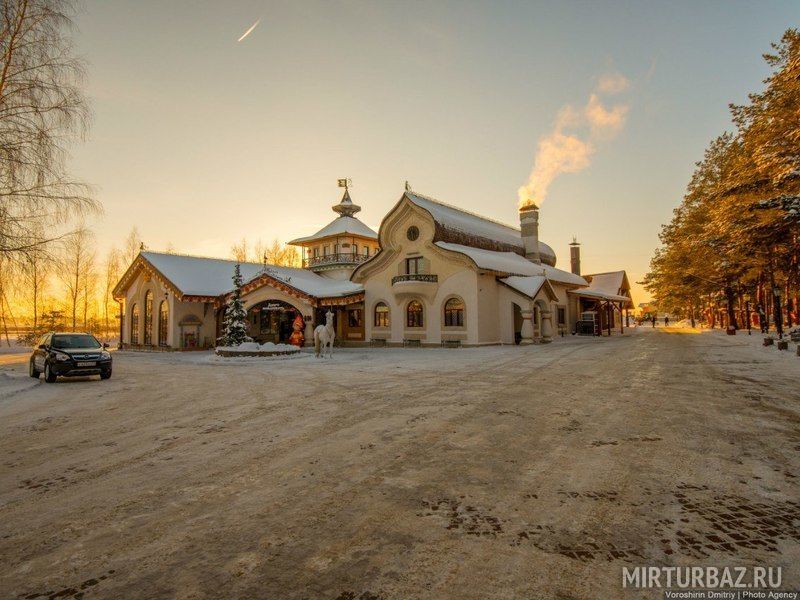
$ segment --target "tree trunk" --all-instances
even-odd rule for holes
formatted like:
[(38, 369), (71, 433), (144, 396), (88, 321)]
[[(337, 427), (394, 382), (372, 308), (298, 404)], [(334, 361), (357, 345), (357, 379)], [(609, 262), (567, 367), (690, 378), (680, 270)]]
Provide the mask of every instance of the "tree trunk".
[(728, 326), (731, 326), (735, 329), (739, 329), (735, 310), (734, 305), (735, 300), (734, 296), (734, 292), (732, 286), (728, 285), (725, 287), (726, 305), (726, 311), (728, 318)]

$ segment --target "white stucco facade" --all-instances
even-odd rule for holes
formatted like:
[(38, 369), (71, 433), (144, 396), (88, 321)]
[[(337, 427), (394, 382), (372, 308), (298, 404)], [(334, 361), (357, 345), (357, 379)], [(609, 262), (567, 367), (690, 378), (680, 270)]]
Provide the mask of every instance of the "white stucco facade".
[[(248, 334), (256, 340), (282, 342), (301, 321), (306, 344), (312, 343), (313, 329), (329, 310), (334, 312), (337, 337), (342, 343), (433, 346), (548, 343), (556, 336), (575, 332), (582, 313), (603, 311), (593, 331), (617, 323), (613, 313), (630, 304), (629, 287), (624, 271), (587, 276), (557, 269), (554, 250), (538, 240), (538, 208), (525, 208), (525, 236), (520, 230), (407, 191), (383, 219), (377, 235), (352, 216), (360, 208), (352, 204), (346, 191), (341, 203), (333, 207), (340, 216), (316, 234), (292, 242), (304, 248), (306, 269), (242, 263), (242, 299), (248, 312)], [(231, 290), (234, 261), (142, 252), (114, 290), (122, 306), (121, 345), (149, 349), (188, 349), (213, 347), (221, 334), (226, 300)], [(369, 250), (367, 256), (341, 254), (347, 239)], [(314, 252), (315, 247), (333, 243), (338, 253)]]

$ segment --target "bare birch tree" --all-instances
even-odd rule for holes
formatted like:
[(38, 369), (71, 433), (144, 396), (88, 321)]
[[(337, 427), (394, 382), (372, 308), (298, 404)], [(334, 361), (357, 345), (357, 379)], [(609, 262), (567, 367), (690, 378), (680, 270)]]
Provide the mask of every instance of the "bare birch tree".
[(112, 295), (113, 289), (120, 277), (120, 253), (116, 248), (112, 248), (105, 259), (104, 288), (102, 304), (105, 333), (107, 337), (110, 330), (109, 307), (113, 300)]
[(88, 125), (89, 111), (82, 89), (83, 64), (73, 56), (70, 37), (74, 7), (70, 0), (3, 0), (0, 4), (0, 253), (18, 262), (20, 255), (61, 237), (60, 227), (76, 216), (97, 209), (86, 185), (71, 178), (66, 171), (66, 149), (68, 142), (83, 135)]
[(264, 250), (263, 261), (269, 264), (280, 266), (297, 267), (301, 266), (301, 261), (299, 253), (294, 247), (286, 245), (281, 245), (279, 241), (275, 239), (272, 244)]
[(43, 297), (50, 271), (52, 258), (49, 253), (45, 251), (43, 247), (36, 247), (25, 253), (20, 268), (21, 277), (19, 279), (21, 288), (20, 293), (27, 301), (31, 314), (31, 330), (34, 335), (38, 334), (40, 327), (40, 315), (42, 311)]
[(72, 331), (77, 330), (78, 314), (80, 303), (87, 280), (86, 274), (94, 255), (92, 247), (93, 235), (90, 230), (82, 227), (68, 237), (63, 244), (63, 248), (58, 267), (58, 274), (67, 295), (67, 310)]
[(85, 251), (85, 257), (81, 271), (80, 280), (81, 291), (82, 319), (83, 328), (86, 332), (93, 330), (89, 323), (89, 317), (90, 309), (95, 302), (96, 298), (97, 284), (96, 257), (96, 251), (90, 248)]
[(249, 262), (248, 241), (243, 237), (240, 242), (234, 244), (231, 248), (231, 255), (233, 259), (240, 263)]
[(271, 245), (265, 245), (260, 239), (253, 245), (251, 251), (248, 241), (243, 237), (241, 241), (235, 244), (231, 248), (231, 256), (237, 261), (241, 263), (247, 262), (260, 263), (264, 263), (272, 265), (296, 267), (301, 266), (301, 261), (299, 253), (293, 246), (283, 245), (275, 238)]
[(140, 234), (137, 227), (134, 226), (126, 238), (123, 247), (121, 254), (121, 259), (123, 263), (122, 268), (127, 269), (139, 253), (143, 245)]

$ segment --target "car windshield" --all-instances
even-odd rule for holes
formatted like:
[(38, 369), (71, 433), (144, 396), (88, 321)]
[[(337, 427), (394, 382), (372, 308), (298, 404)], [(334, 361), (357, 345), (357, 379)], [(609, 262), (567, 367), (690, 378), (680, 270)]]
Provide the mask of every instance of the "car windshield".
[(53, 335), (51, 346), (55, 348), (63, 349), (86, 348), (100, 348), (101, 345), (94, 336), (86, 334), (80, 334), (76, 335)]

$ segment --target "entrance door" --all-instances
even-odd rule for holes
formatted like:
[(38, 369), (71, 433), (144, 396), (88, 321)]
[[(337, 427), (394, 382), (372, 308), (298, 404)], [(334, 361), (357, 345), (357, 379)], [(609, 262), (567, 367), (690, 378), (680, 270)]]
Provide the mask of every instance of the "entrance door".
[(513, 316), (514, 340), (514, 344), (520, 344), (521, 338), (521, 330), (523, 321), (521, 312), (521, 308), (515, 303), (512, 302)]
[(251, 316), (249, 320), (251, 327), (251, 336), (256, 341), (263, 344), (269, 342), (276, 343), (288, 343), (293, 330), (292, 324), (299, 311), (288, 303), (276, 300), (270, 300), (258, 304), (250, 310)]

